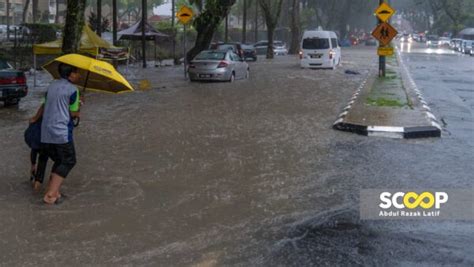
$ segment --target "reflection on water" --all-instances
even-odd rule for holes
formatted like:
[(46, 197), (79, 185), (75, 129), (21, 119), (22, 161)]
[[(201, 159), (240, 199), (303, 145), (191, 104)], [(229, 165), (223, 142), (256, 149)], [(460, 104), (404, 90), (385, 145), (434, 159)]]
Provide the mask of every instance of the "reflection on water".
[(456, 53), (455, 51), (448, 49), (450, 48), (438, 47), (427, 47), (427, 46), (423, 44), (413, 43), (405, 43), (401, 42), (400, 44), (399, 42), (399, 48), (401, 52), (406, 53), (417, 53), (428, 54), (449, 55), (455, 55)]

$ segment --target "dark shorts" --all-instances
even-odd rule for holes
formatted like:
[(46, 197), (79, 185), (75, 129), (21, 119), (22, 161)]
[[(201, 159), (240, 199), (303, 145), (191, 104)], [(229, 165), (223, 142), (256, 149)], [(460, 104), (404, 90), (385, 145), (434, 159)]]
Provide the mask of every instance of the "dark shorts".
[(47, 155), (54, 163), (52, 168), (52, 172), (64, 178), (66, 178), (69, 173), (76, 164), (76, 158), (74, 145), (73, 141), (65, 144), (43, 144), (43, 150)]

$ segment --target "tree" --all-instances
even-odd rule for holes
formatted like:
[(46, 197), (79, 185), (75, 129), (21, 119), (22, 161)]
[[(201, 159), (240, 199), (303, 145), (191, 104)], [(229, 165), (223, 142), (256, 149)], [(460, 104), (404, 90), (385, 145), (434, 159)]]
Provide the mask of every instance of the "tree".
[(22, 22), (24, 23), (28, 22), (25, 20), (27, 19), (27, 15), (30, 2), (30, 0), (25, 0), (25, 3), (23, 9), (22, 18)]
[(200, 13), (195, 19), (193, 23), (194, 28), (197, 32), (196, 42), (193, 48), (187, 52), (186, 56), (186, 60), (189, 61), (193, 59), (197, 54), (204, 50), (208, 48), (212, 40), (213, 36), (219, 25), (222, 21), (228, 14), (231, 7), (235, 4), (236, 0), (205, 0), (205, 6), (203, 6), (201, 0), (195, 0), (190, 2), (197, 5), (197, 7), (201, 6)]
[(79, 49), (80, 40), (85, 20), (84, 16), (84, 12), (86, 7), (86, 0), (67, 0), (67, 8), (66, 23), (64, 29), (62, 51), (65, 54), (72, 53), (76, 53)]
[[(142, 5), (141, 0), (119, 0), (118, 3), (124, 11), (122, 13), (118, 15), (120, 19), (126, 15), (128, 15), (133, 14), (137, 20), (140, 16), (141, 18), (142, 9)], [(153, 10), (153, 8), (163, 4), (165, 2), (162, 0), (148, 0), (147, 3), (147, 10)]]
[(299, 44), (301, 36), (301, 31), (300, 10), (300, 0), (291, 0), (291, 26), (290, 24), (291, 32), (291, 42), (289, 52), (291, 54), (297, 54), (299, 51)]
[(274, 32), (277, 25), (278, 21), (281, 11), (283, 0), (258, 0), (264, 16), (267, 28), (267, 32), (268, 46), (266, 58), (271, 60), (274, 56), (273, 42), (274, 38)]
[[(88, 21), (89, 25), (93, 31), (96, 31), (98, 20), (96, 13), (92, 12), (91, 12), (88, 18)], [(103, 31), (107, 30), (110, 26), (110, 22), (108, 18), (106, 17), (102, 17), (101, 26), (100, 26), (102, 31)]]

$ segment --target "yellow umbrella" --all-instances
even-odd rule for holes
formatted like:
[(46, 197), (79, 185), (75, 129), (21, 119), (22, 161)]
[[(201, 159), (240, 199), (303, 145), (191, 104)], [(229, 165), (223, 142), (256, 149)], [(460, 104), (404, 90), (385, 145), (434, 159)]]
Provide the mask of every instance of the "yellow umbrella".
[(57, 58), (42, 67), (51, 74), (56, 79), (60, 78), (58, 70), (59, 64), (64, 63), (78, 68), (82, 78), (75, 84), (86, 89), (97, 91), (104, 91), (114, 93), (120, 93), (130, 91), (135, 91), (129, 83), (111, 64), (78, 54), (68, 54)]

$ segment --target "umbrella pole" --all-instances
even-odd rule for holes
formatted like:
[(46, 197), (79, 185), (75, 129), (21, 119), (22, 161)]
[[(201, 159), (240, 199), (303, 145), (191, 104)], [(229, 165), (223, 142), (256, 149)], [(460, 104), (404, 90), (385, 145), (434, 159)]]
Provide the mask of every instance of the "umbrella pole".
[(88, 71), (86, 77), (85, 82), (83, 88), (83, 94), (85, 92), (87, 85), (89, 77), (90, 71)]

